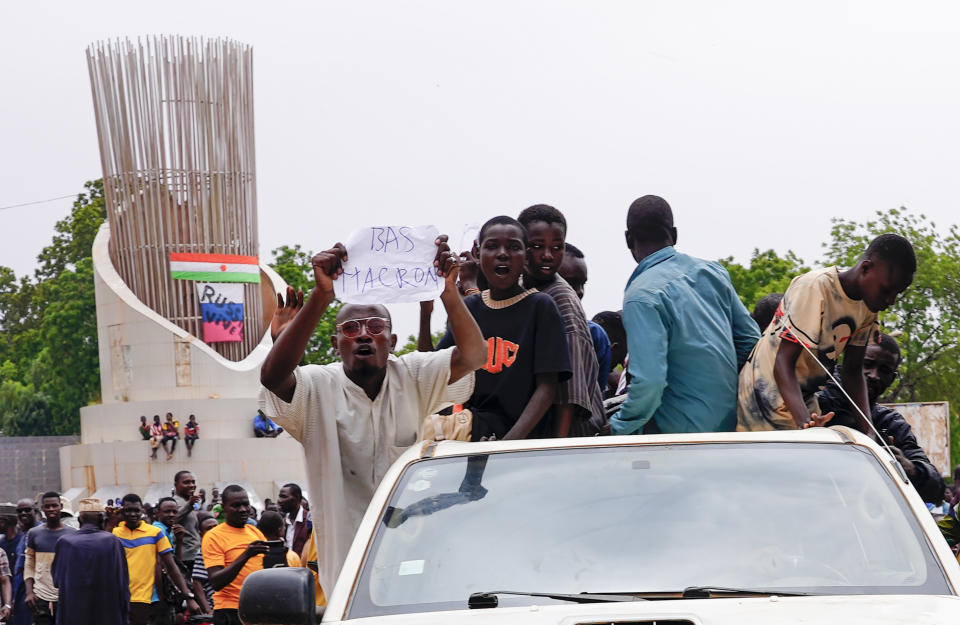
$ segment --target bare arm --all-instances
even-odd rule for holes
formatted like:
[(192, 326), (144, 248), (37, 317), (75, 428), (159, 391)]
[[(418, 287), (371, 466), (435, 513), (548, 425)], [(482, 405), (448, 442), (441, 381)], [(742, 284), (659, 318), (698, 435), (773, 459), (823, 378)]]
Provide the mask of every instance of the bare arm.
[(799, 430), (804, 427), (810, 420), (810, 415), (803, 397), (796, 375), (796, 363), (803, 349), (802, 345), (788, 340), (782, 340), (778, 349), (774, 366), (774, 377), (784, 402), (791, 413)]
[(219, 591), (231, 583), (237, 576), (250, 558), (256, 555), (266, 553), (268, 548), (264, 541), (257, 540), (250, 543), (245, 551), (235, 560), (227, 566), (212, 566), (207, 568), (210, 585), (215, 591)]
[(315, 255), (313, 261), (316, 285), (302, 308), (280, 332), (261, 368), (261, 384), (286, 402), (292, 401), (296, 385), (294, 370), (298, 366), (310, 339), (324, 313), (334, 299), (333, 280), (342, 273), (342, 262), (347, 260), (346, 248), (338, 242), (333, 248)]
[(431, 332), (431, 320), (434, 304), (432, 300), (420, 301), (420, 314), (419, 329), (417, 345), (417, 350), (423, 352), (430, 352), (434, 351), (434, 347)]
[(36, 596), (34, 592), (34, 581), (36, 562), (36, 558), (34, 549), (27, 547), (25, 551), (25, 564), (24, 571), (25, 593), (25, 604), (31, 611), (35, 611), (37, 606), (36, 600)]
[(446, 234), (437, 239), (438, 252), (434, 263), (438, 270), (438, 275), (445, 278), (444, 289), (440, 297), (447, 314), (449, 327), (455, 344), (450, 360), (450, 384), (483, 366), (487, 355), (487, 347), (482, 334), (474, 318), (467, 308), (457, 288), (457, 279), (459, 272), (459, 258), (448, 249)]
[(556, 414), (555, 430), (554, 435), (558, 438), (565, 438), (569, 436), (569, 432), (573, 419), (575, 408), (574, 404), (567, 403), (559, 405)]
[[(0, 598), (2, 598), (2, 605), (7, 606), (12, 605), (12, 588), (11, 577), (7, 575), (0, 576)], [(2, 607), (4, 608), (0, 608), (0, 614), (6, 622), (10, 615), (10, 608)]]
[[(848, 346), (844, 352), (844, 361), (841, 370), (841, 383), (843, 387), (858, 406), (863, 415), (871, 415), (866, 383), (862, 368), (862, 364), (866, 349), (864, 346)], [(862, 432), (873, 438), (872, 429), (861, 414), (857, 414), (858, 429)]]
[(193, 591), (202, 614), (211, 614), (211, 609), (207, 602), (205, 591), (201, 582), (197, 579), (192, 580)]
[(538, 424), (554, 401), (558, 384), (557, 373), (543, 373), (536, 375), (536, 387), (534, 392), (517, 421), (504, 437), (504, 440), (524, 439), (534, 428)]

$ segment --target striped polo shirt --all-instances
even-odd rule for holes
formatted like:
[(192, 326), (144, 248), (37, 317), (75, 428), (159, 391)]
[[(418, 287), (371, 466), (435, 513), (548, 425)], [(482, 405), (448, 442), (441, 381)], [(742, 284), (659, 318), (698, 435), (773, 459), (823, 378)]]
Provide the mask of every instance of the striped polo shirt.
[(130, 529), (124, 522), (113, 530), (113, 534), (120, 540), (125, 550), (129, 574), (130, 599), (132, 603), (150, 603), (153, 593), (155, 577), (155, 568), (158, 556), (172, 551), (170, 542), (159, 528), (141, 521), (136, 529)]

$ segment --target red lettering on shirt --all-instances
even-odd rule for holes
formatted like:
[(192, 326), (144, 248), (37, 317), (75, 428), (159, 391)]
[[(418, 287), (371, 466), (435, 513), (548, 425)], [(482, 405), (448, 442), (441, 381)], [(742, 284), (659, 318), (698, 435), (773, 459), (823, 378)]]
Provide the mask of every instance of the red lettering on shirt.
[(515, 361), (517, 357), (519, 349), (519, 345), (510, 341), (497, 337), (492, 337), (487, 339), (488, 351), (487, 363), (482, 368), (490, 373), (495, 374), (500, 373), (504, 367), (510, 367)]

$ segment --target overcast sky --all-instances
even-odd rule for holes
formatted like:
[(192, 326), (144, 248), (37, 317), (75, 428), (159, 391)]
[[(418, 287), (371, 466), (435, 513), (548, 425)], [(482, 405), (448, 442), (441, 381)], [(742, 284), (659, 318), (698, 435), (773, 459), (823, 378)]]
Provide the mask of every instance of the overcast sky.
[[(793, 249), (809, 262), (818, 260), (833, 216), (864, 220), (875, 211), (904, 205), (945, 225), (957, 222), (958, 151), (960, 144), (960, 4), (946, 2), (773, 3), (769, 2), (457, 2), (446, 0), (413, 2), (267, 3), (261, 2), (58, 2), (4, 3), (0, 58), (0, 206), (77, 193), (85, 181), (101, 175), (84, 48), (94, 40), (150, 34), (225, 36), (254, 45), (260, 256), (283, 243), (323, 249), (361, 225), (434, 223), (457, 240), (464, 224), (546, 202), (566, 213), (570, 240), (585, 250), (591, 274), (584, 303), (588, 314), (620, 307), (623, 286), (634, 266), (622, 237), (626, 207), (640, 194), (660, 194), (673, 204), (683, 252), (710, 259), (732, 255), (745, 262), (753, 248)], [(39, 250), (50, 241), (54, 223), (69, 214), (70, 199), (0, 212), (0, 262), (21, 274), (33, 271)], [(398, 334), (415, 331), (415, 305), (393, 306)]]

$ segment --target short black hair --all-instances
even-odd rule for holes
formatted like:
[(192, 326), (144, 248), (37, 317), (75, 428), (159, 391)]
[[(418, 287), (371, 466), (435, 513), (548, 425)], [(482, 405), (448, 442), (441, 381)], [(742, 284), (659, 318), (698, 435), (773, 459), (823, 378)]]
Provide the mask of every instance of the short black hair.
[(875, 341), (878, 346), (896, 357), (898, 366), (902, 360), (902, 355), (898, 343), (893, 337), (888, 334), (878, 333)]
[(121, 506), (127, 503), (131, 503), (142, 504), (142, 500), (137, 494), (133, 493), (129, 493), (124, 495), (121, 501)]
[(296, 498), (301, 499), (303, 498), (302, 489), (298, 484), (294, 483), (288, 483), (284, 484), (282, 488), (289, 488), (291, 492)]
[(481, 227), (477, 237), (478, 244), (482, 245), (485, 235), (487, 229), (495, 225), (509, 225), (516, 226), (521, 232), (522, 239), (525, 246), (528, 244), (527, 233), (526, 229), (522, 223), (511, 217), (504, 215), (500, 215), (487, 220)]
[(568, 242), (565, 242), (565, 252), (576, 258), (583, 259), (584, 255), (582, 251), (574, 245)]
[(44, 499), (51, 498), (55, 498), (59, 500), (61, 496), (59, 492), (53, 491), (48, 491), (43, 494), (40, 499), (42, 503), (43, 498)]
[(175, 484), (179, 482), (182, 476), (186, 474), (191, 474), (193, 473), (189, 470), (181, 470), (177, 472), (176, 472), (174, 476), (174, 482)]
[(673, 240), (674, 223), (672, 209), (668, 203), (663, 198), (653, 195), (645, 195), (635, 200), (629, 207), (626, 221), (628, 232), (635, 241), (646, 243), (660, 243)]
[(783, 293), (771, 293), (761, 298), (756, 304), (751, 316), (757, 324), (762, 332), (769, 326), (783, 297)]
[(604, 329), (611, 341), (621, 343), (625, 343), (626, 339), (626, 332), (623, 325), (621, 313), (616, 311), (602, 311), (593, 316), (592, 320)]
[(158, 508), (165, 502), (170, 501), (172, 502), (179, 507), (176, 501), (173, 497), (169, 496), (165, 496), (158, 500), (156, 507)]
[(284, 522), (282, 516), (277, 512), (268, 510), (262, 513), (257, 525), (261, 532), (266, 535), (280, 535)]
[(243, 487), (236, 484), (230, 484), (223, 489), (220, 494), (221, 496), (221, 500), (225, 502), (227, 498), (227, 496), (237, 492), (242, 492), (245, 494), (247, 493)]
[(525, 209), (518, 215), (518, 220), (526, 229), (533, 221), (542, 221), (548, 224), (556, 223), (561, 225), (565, 236), (567, 231), (567, 223), (565, 218), (559, 210), (552, 206), (544, 204), (536, 204)]
[(878, 260), (883, 260), (893, 267), (911, 275), (915, 273), (918, 266), (914, 249), (909, 240), (899, 234), (887, 233), (879, 236), (872, 240), (863, 255), (863, 259)]

